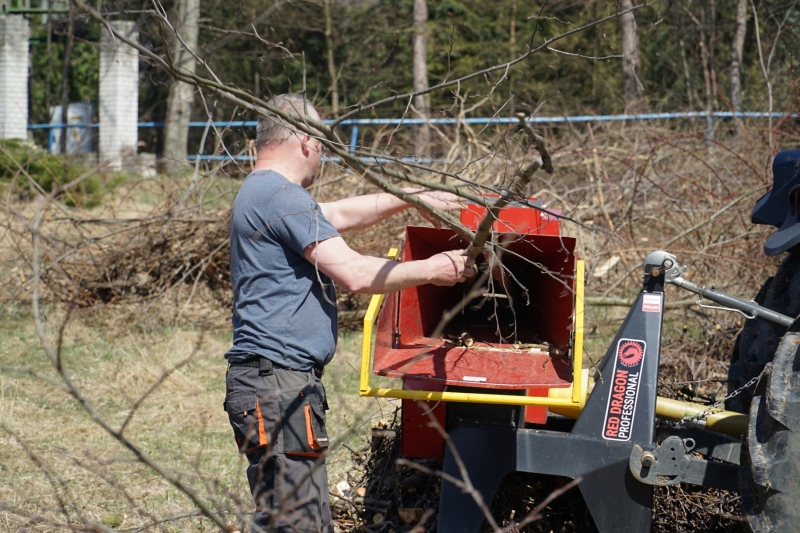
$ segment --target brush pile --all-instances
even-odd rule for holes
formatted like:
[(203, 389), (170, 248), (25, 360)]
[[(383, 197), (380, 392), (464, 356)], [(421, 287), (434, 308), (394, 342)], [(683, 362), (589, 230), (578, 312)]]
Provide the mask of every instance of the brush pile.
[[(708, 144), (703, 138), (654, 127), (616, 131), (594, 131), (591, 137), (574, 130), (563, 134), (550, 147), (557, 173), (552, 176), (537, 173), (526, 194), (540, 198), (547, 205), (564, 211), (563, 232), (578, 239), (578, 254), (587, 261), (587, 297), (605, 305), (620, 305), (638, 289), (641, 259), (652, 250), (665, 249), (677, 255), (680, 262), (689, 266), (688, 276), (695, 281), (742, 297), (751, 297), (776, 265), (759, 251), (767, 230), (750, 224), (749, 209), (771, 180), (766, 156), (754, 162), (751, 154), (760, 152), (759, 139), (740, 139), (730, 145)], [(169, 198), (136, 219), (79, 212), (52, 204), (40, 224), (41, 275), (54, 299), (79, 307), (157, 298), (184, 285), (192, 295), (199, 285), (207, 286), (215, 304), (227, 309), (230, 302), (227, 238), (228, 210), (233, 194), (228, 191), (214, 200), (221, 208), (183, 202), (181, 192), (167, 191)], [(514, 169), (531, 158), (521, 149), (492, 159), (489, 143), (468, 163), (447, 162), (445, 169), (462, 180), (450, 182), (474, 193), (499, 191), (513, 175)], [(375, 227), (346, 235), (347, 242), (359, 252), (380, 256), (403, 240), (403, 226), (421, 221), (412, 210)], [(323, 181), (311, 191), (320, 202), (375, 191), (357, 176), (344, 172)], [(30, 246), (30, 213), (9, 218), (9, 238), (16, 239), (23, 279), (30, 280), (32, 257)], [(696, 312), (686, 315), (685, 338), (695, 338), (699, 327), (729, 329), (729, 323), (719, 323), (720, 313)], [(342, 319), (354, 321), (368, 299), (345, 296), (341, 303)], [(668, 298), (685, 299), (688, 295), (670, 294)], [(433, 185), (440, 177), (427, 174)]]
[[(110, 304), (135, 303), (161, 298), (177, 289), (187, 289), (190, 299), (200, 285), (204, 287), (203, 296), (212, 300), (211, 307), (228, 311), (232, 302), (229, 257), (229, 211), (199, 212), (187, 209), (176, 216), (169, 212), (138, 219), (88, 220), (70, 221), (81, 230), (80, 234), (64, 237), (64, 224), (48, 224), (42, 232), (39, 248), (42, 281), (47, 291), (46, 298), (80, 309)], [(346, 326), (357, 326), (369, 297), (341, 292), (337, 295), (341, 323)], [(378, 248), (379, 230), (359, 232), (354, 241), (354, 246), (363, 249)], [(33, 263), (33, 251), (25, 250), (25, 263)]]
[[(153, 298), (162, 295), (178, 285), (192, 286), (201, 283), (205, 284), (222, 306), (230, 303), (230, 272), (228, 260), (228, 213), (207, 213), (201, 219), (157, 217), (128, 224), (116, 237), (88, 241), (68, 255), (60, 246), (45, 247), (43, 256), (44, 264), (55, 264), (53, 268), (43, 270), (43, 280), (56, 298), (80, 307), (91, 307), (96, 305)], [(59, 261), (57, 255), (66, 256)]]
[(336, 524), (341, 531), (408, 531), (419, 525), (428, 530), (435, 528), (441, 479), (435, 472), (441, 468), (441, 461), (429, 460), (417, 462), (419, 469), (397, 464), (400, 454), (400, 443), (393, 424), (383, 422), (373, 428), (371, 446), (352, 455), (356, 466), (352, 478), (334, 488), (334, 493), (338, 493), (332, 509)]

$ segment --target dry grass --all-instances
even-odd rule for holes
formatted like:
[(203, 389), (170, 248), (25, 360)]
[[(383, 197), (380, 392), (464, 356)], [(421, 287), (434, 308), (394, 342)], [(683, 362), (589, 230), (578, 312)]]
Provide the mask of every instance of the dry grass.
[[(225, 414), (220, 407), (225, 385), (220, 386), (224, 365), (219, 356), (225, 346), (217, 339), (185, 330), (144, 331), (133, 329), (99, 330), (81, 319), (72, 322), (63, 344), (63, 365), (78, 389), (111, 427), (119, 428), (136, 402), (166, 371), (190, 357), (191, 361), (174, 372), (143, 402), (131, 420), (125, 433), (143, 452), (170, 469), (182, 472), (199, 484), (218, 483), (239, 495), (242, 488), (234, 473), (240, 469), (235, 452), (231, 454)], [(0, 382), (4, 437), (14, 445), (4, 448), (0, 499), (15, 512), (5, 514), (5, 527), (11, 532), (40, 518), (47, 524), (49, 520), (115, 522), (121, 517), (126, 526), (143, 524), (151, 516), (171, 516), (192, 511), (186, 500), (93, 422), (72, 398), (41, 378), (5, 371)], [(58, 378), (39, 346), (29, 314), (22, 310), (13, 318), (6, 318), (2, 328), (6, 348), (2, 366), (26, 367), (58, 382)], [(22, 519), (21, 513), (29, 513), (30, 520)]]
[[(44, 530), (62, 529), (67, 518), (76, 524), (101, 523), (127, 530), (163, 518), (196, 513), (190, 501), (161, 477), (140, 462), (87, 416), (71, 397), (41, 377), (59, 380), (40, 347), (28, 311), (17, 308), (8, 310), (0, 326), (0, 334), (4, 347), (0, 385), (1, 437), (0, 466), (0, 530), (15, 531), (38, 524)], [(96, 327), (94, 316), (73, 319), (63, 341), (63, 365), (78, 389), (111, 427), (118, 428), (130, 416), (132, 407), (140, 402), (124, 433), (132, 443), (155, 462), (182, 477), (217, 507), (249, 515), (250, 505), (242, 458), (237, 455), (223, 406), (225, 363), (222, 356), (228, 345), (228, 331), (181, 328), (150, 329), (139, 324), (114, 329)], [(390, 417), (393, 407), (384, 402), (357, 399), (357, 337), (345, 337), (325, 379), (332, 407), (329, 423), (331, 432), (347, 446), (337, 445), (329, 460), (330, 478), (335, 483), (351, 472), (350, 449), (364, 448), (370, 418)], [(209, 521), (194, 517), (163, 526), (166, 531), (215, 531)], [(38, 378), (10, 368), (25, 369), (41, 374)], [(148, 389), (163, 379), (159, 387), (141, 401)], [(60, 318), (58, 311), (50, 310), (52, 319)]]

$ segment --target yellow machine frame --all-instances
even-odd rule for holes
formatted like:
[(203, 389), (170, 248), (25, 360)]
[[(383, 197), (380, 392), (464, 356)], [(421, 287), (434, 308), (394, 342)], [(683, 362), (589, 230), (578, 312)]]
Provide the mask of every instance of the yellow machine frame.
[[(525, 396), (501, 394), (414, 390), (371, 387), (370, 380), (373, 352), (373, 337), (375, 324), (385, 295), (381, 294), (373, 296), (368, 307), (364, 320), (359, 396), (383, 397), (404, 399), (438, 401), (479, 403), (509, 405), (535, 405), (576, 409), (581, 410), (586, 401), (588, 385), (588, 373), (582, 370), (584, 320), (584, 278), (585, 266), (583, 260), (577, 260), (575, 274), (575, 287), (573, 361), (573, 381), (569, 388), (559, 389), (551, 389), (551, 394), (547, 396)], [(392, 248), (387, 256), (395, 261), (398, 256), (399, 250)], [(554, 391), (559, 391), (557, 398)]]

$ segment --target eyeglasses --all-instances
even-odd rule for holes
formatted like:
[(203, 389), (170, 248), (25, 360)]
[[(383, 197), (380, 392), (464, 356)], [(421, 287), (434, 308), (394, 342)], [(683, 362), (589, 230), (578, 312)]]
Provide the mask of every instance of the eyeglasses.
[(318, 149), (319, 152), (322, 157), (326, 157), (329, 155), (329, 151), (327, 146), (322, 143), (319, 139), (317, 139)]

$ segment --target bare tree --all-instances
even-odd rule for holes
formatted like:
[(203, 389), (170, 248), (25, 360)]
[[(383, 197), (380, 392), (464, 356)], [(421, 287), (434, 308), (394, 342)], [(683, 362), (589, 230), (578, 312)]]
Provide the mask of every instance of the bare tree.
[(736, 28), (732, 45), (731, 55), (730, 78), (730, 89), (731, 107), (734, 112), (740, 112), (742, 109), (742, 93), (741, 72), (742, 58), (746, 33), (748, 0), (737, 0), (736, 24)]
[[(67, 30), (67, 37), (62, 65), (61, 82), (61, 115), (60, 119), (61, 123), (66, 125), (68, 121), (69, 93), (70, 64), (74, 43), (74, 18), (75, 8), (71, 3), (70, 8)], [(60, 136), (60, 146), (59, 148), (61, 153), (67, 153), (67, 130), (65, 126), (61, 131)]]
[(782, 13), (783, 16), (779, 19), (777, 15), (770, 13), (770, 17), (777, 23), (772, 44), (768, 50), (762, 40), (758, 14), (755, 2), (751, 0), (750, 4), (753, 14), (754, 26), (754, 35), (756, 36), (759, 62), (766, 86), (770, 116), (769, 117), (769, 145), (774, 151), (774, 135), (772, 125), (773, 121), (772, 114), (774, 106), (774, 97), (773, 93), (774, 85), (771, 72), (773, 59), (774, 59), (780, 37), (783, 32), (788, 30), (787, 23), (795, 15), (795, 11), (798, 1), (794, 0)]
[(696, 13), (690, 10), (685, 4), (681, 7), (694, 24), (698, 46), (698, 52), (703, 75), (704, 97), (704, 105), (707, 119), (707, 128), (706, 135), (711, 136), (713, 129), (713, 119), (711, 113), (718, 108), (718, 92), (715, 62), (716, 23), (715, 10), (715, 4), (712, 0), (708, 5), (704, 4), (699, 5)]
[(643, 87), (638, 78), (638, 71), (640, 67), (639, 44), (635, 17), (632, 9), (634, 4), (632, 0), (621, 0), (620, 6), (623, 13), (620, 18), (622, 41), (622, 73), (623, 89), (626, 111), (635, 110), (643, 93)]
[[(189, 128), (193, 102), (194, 86), (176, 78), (170, 86), (164, 132), (164, 145), (162, 166), (165, 171), (173, 173), (185, 167)], [(197, 61), (195, 54), (198, 40), (199, 0), (177, 0), (175, 8), (174, 31), (167, 32), (171, 59), (174, 67), (191, 75), (195, 73)]]
[(331, 109), (333, 116), (337, 116), (339, 111), (338, 80), (338, 74), (334, 58), (334, 51), (332, 26), (331, 0), (323, 0), (325, 27), (324, 31), (327, 51), (327, 64), (330, 81), (330, 89)]
[[(413, 89), (415, 93), (428, 90), (426, 31), (426, 25), (428, 17), (427, 0), (414, 0), (413, 7), (413, 38), (412, 42), (413, 80)], [(415, 150), (417, 154), (428, 156), (430, 152), (430, 125), (426, 123), (418, 127), (415, 142)], [(429, 106), (429, 99), (427, 94), (418, 94), (414, 99), (414, 105), (420, 117), (427, 121), (430, 117)]]

